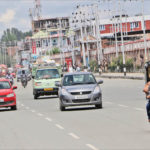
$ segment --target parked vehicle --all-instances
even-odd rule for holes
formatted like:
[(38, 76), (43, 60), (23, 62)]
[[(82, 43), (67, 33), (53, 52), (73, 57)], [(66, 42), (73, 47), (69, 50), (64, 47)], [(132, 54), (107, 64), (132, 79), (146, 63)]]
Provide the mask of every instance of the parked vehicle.
[(66, 107), (70, 106), (89, 105), (94, 105), (98, 108), (102, 108), (102, 93), (99, 84), (102, 84), (103, 82), (101, 79), (98, 83), (92, 73), (84, 72), (77, 72), (75, 73), (69, 73), (65, 74), (63, 78), (61, 83), (58, 83), (56, 84), (59, 88), (60, 109), (60, 110), (63, 111), (64, 111)]
[(16, 100), (16, 95), (14, 91), (16, 88), (17, 90), (17, 86), (12, 86), (9, 81), (8, 79), (0, 79), (0, 108), (5, 107), (11, 107), (12, 110), (16, 110), (17, 109)]

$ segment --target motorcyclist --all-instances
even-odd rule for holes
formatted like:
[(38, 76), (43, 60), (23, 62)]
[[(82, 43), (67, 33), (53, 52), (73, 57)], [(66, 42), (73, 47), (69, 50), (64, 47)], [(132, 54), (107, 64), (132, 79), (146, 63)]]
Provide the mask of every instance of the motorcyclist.
[(27, 79), (27, 76), (24, 69), (23, 71), (22, 69), (21, 80), (22, 86), (24, 86), (24, 83), (26, 87), (28, 81)]
[(13, 84), (13, 76), (9, 73), (11, 72), (7, 72), (6, 76), (6, 80), (7, 78), (10, 82), (12, 86)]

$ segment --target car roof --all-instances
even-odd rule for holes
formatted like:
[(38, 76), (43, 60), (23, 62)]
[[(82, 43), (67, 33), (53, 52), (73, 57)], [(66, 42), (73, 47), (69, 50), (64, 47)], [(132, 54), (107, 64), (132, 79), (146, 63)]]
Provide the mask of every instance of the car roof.
[(87, 74), (93, 74), (90, 72), (71, 72), (73, 73), (68, 73), (64, 74), (64, 76), (69, 75), (74, 75)]

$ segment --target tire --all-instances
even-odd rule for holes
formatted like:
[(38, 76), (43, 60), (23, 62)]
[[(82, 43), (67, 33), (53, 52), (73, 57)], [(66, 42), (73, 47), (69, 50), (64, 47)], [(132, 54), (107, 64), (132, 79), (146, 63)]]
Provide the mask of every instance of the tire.
[(17, 106), (15, 105), (13, 106), (11, 106), (11, 110), (17, 110)]
[(103, 107), (102, 103), (100, 104), (95, 105), (96, 108), (98, 109), (102, 109)]
[(36, 93), (34, 96), (35, 101), (37, 98), (38, 100), (38, 95)]
[(60, 101), (60, 109), (61, 111), (65, 111), (65, 107), (63, 106), (62, 105)]

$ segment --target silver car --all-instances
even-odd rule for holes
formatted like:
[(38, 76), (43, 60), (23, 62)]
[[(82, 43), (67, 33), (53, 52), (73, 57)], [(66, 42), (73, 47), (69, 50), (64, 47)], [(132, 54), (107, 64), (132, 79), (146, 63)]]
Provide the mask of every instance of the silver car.
[(102, 84), (103, 82), (101, 79), (98, 83), (92, 73), (84, 72), (77, 72), (75, 73), (69, 73), (65, 74), (63, 78), (61, 83), (56, 83), (57, 86), (59, 86), (59, 92), (60, 106), (60, 110), (63, 111), (65, 110), (65, 107), (71, 106), (90, 105), (94, 105), (98, 108), (102, 108), (102, 93), (99, 84)]

